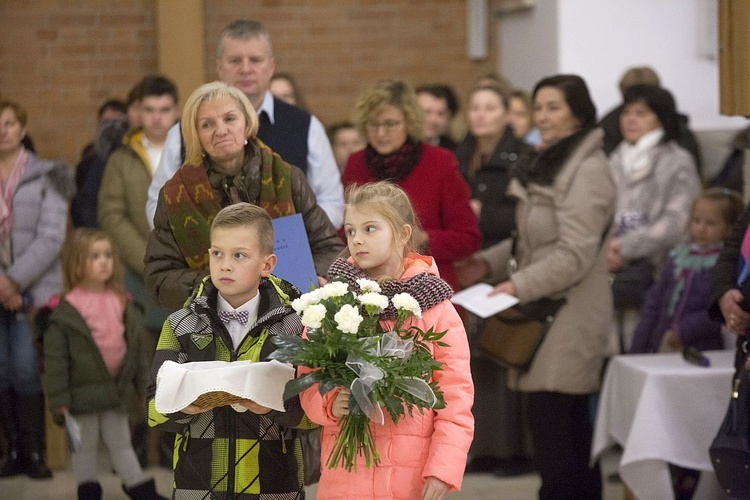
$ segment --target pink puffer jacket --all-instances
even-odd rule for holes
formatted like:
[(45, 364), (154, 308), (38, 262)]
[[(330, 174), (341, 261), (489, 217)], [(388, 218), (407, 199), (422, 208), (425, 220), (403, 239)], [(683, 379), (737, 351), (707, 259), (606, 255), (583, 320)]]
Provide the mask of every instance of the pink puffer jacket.
[[(338, 421), (330, 412), (332, 402), (339, 390), (331, 391), (322, 397), (316, 384), (301, 394), (301, 403), (310, 419), (322, 425), (322, 474), (317, 492), (317, 500), (333, 500), (396, 499), (411, 500), (420, 498), (425, 478), (433, 476), (448, 484), (451, 491), (458, 491), (461, 486), (469, 447), (473, 437), (474, 420), (471, 412), (474, 390), (471, 376), (468, 342), (462, 321), (451, 303), (447, 300), (424, 312), (420, 320), (415, 320), (415, 325), (425, 330), (434, 327), (436, 331), (448, 331), (442, 340), (450, 347), (433, 346), (433, 355), (444, 364), (442, 370), (435, 372), (433, 376), (443, 390), (447, 407), (437, 411), (415, 412), (413, 417), (403, 416), (396, 426), (385, 411), (385, 425), (371, 424), (381, 462), (378, 467), (367, 469), (363, 457), (359, 458), (356, 472), (348, 472), (344, 469), (328, 469), (325, 464), (331, 452), (335, 436), (339, 430)], [(419, 256), (404, 263), (407, 267), (402, 280), (423, 272), (439, 273), (431, 257)], [(393, 322), (382, 322), (386, 329)], [(300, 375), (310, 370), (300, 368)]]

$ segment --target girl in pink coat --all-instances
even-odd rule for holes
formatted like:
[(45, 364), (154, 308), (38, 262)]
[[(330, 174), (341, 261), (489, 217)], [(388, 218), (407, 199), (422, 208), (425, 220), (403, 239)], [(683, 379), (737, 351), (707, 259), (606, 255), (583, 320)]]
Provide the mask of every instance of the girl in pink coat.
[[(316, 384), (300, 394), (302, 405), (310, 419), (322, 425), (322, 469), (317, 494), (319, 500), (337, 499), (356, 500), (370, 499), (441, 500), (448, 492), (460, 490), (469, 447), (472, 440), (474, 423), (471, 411), (474, 390), (470, 372), (468, 342), (462, 322), (450, 301), (451, 287), (441, 279), (433, 259), (410, 251), (420, 230), (408, 197), (401, 188), (387, 182), (379, 182), (358, 187), (354, 185), (347, 192), (344, 228), (351, 258), (335, 260), (329, 271), (329, 278), (346, 277), (351, 289), (359, 293), (358, 278), (377, 279), (384, 295), (390, 298), (403, 291), (416, 298), (422, 309), (422, 319), (414, 319), (414, 324), (423, 330), (448, 331), (442, 339), (449, 347), (432, 345), (433, 356), (444, 365), (432, 375), (444, 393), (446, 408), (439, 410), (427, 410), (402, 417), (396, 426), (386, 412), (384, 425), (370, 424), (381, 460), (379, 466), (367, 469), (363, 456), (358, 458), (356, 471), (348, 472), (344, 468), (329, 469), (324, 465), (332, 450), (340, 419), (348, 413), (349, 389), (342, 387), (321, 396)], [(381, 314), (381, 323), (386, 330), (394, 323), (395, 311), (392, 306)]]

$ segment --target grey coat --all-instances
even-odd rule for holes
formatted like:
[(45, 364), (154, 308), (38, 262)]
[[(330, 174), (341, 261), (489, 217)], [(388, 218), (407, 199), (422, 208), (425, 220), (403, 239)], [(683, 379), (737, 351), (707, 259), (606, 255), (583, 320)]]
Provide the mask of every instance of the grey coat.
[(692, 203), (700, 190), (700, 181), (697, 174), (694, 161), (688, 152), (673, 140), (654, 146), (649, 167), (630, 175), (625, 173), (622, 157), (622, 144), (614, 151), (610, 159), (612, 170), (618, 193), (616, 220), (620, 219), (622, 215), (628, 214), (632, 217), (636, 214), (644, 221), (641, 226), (616, 237), (624, 260), (629, 261), (644, 258), (651, 260), (656, 266), (660, 266), (669, 250), (682, 240), (690, 217)]
[(26, 167), (14, 194), (12, 203), (13, 225), (11, 233), (12, 265), (4, 272), (18, 284), (22, 293), (27, 293), (31, 298), (32, 304), (38, 306), (46, 304), (52, 296), (60, 293), (63, 288), (63, 279), (60, 253), (66, 234), (68, 203), (75, 191), (74, 173), (72, 168), (63, 163), (44, 160), (29, 152)]
[[(595, 393), (599, 386), (600, 371), (606, 355), (610, 323), (613, 312), (611, 291), (607, 269), (605, 235), (614, 214), (616, 192), (608, 162), (601, 148), (602, 130), (596, 129), (586, 136), (566, 161), (550, 187), (531, 183), (526, 188), (516, 179), (511, 181), (508, 193), (518, 198), (516, 217), (518, 236), (516, 255), (518, 269), (511, 277), (521, 304), (544, 297), (557, 298), (565, 295), (567, 302), (559, 311), (528, 372), (521, 374), (511, 370), (509, 374), (509, 386), (524, 391), (549, 391), (573, 394)], [(511, 248), (509, 239), (479, 253), (491, 267), (493, 282), (508, 279), (506, 270)]]

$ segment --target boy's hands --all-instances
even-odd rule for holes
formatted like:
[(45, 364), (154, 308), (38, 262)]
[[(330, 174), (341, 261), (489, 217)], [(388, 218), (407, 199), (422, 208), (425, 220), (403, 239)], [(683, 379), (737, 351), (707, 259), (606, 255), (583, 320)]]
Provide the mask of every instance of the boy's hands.
[(197, 405), (191, 404), (180, 410), (184, 413), (191, 415), (193, 415), (201, 413), (212, 410), (215, 406), (207, 407), (201, 407)]
[(247, 399), (237, 403), (239, 404), (248, 410), (254, 413), (259, 415), (263, 415), (268, 413), (273, 409), (258, 404), (251, 400)]
[(435, 477), (431, 476), (426, 478), (424, 486), (423, 485), (421, 500), (443, 500), (449, 491), (449, 487), (447, 484)]
[(336, 418), (340, 418), (344, 416), (349, 414), (348, 402), (351, 393), (350, 389), (346, 388), (342, 388), (337, 395), (333, 401), (331, 411), (332, 415)]
[[(258, 404), (251, 400), (247, 399), (237, 403), (250, 411), (259, 415), (268, 414), (272, 409)], [(217, 407), (217, 406), (202, 407), (194, 404), (191, 404), (181, 410), (185, 414), (193, 415), (209, 411)]]

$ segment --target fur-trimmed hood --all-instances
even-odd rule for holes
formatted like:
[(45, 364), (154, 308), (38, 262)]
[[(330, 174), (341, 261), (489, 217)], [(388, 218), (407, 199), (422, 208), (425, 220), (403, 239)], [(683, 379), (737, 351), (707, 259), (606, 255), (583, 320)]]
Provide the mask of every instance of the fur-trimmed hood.
[(68, 164), (62, 161), (43, 160), (39, 158), (33, 153), (29, 152), (26, 168), (20, 182), (24, 183), (45, 175), (49, 178), (51, 186), (63, 196), (67, 200), (72, 199), (76, 192), (75, 177), (74, 169)]

